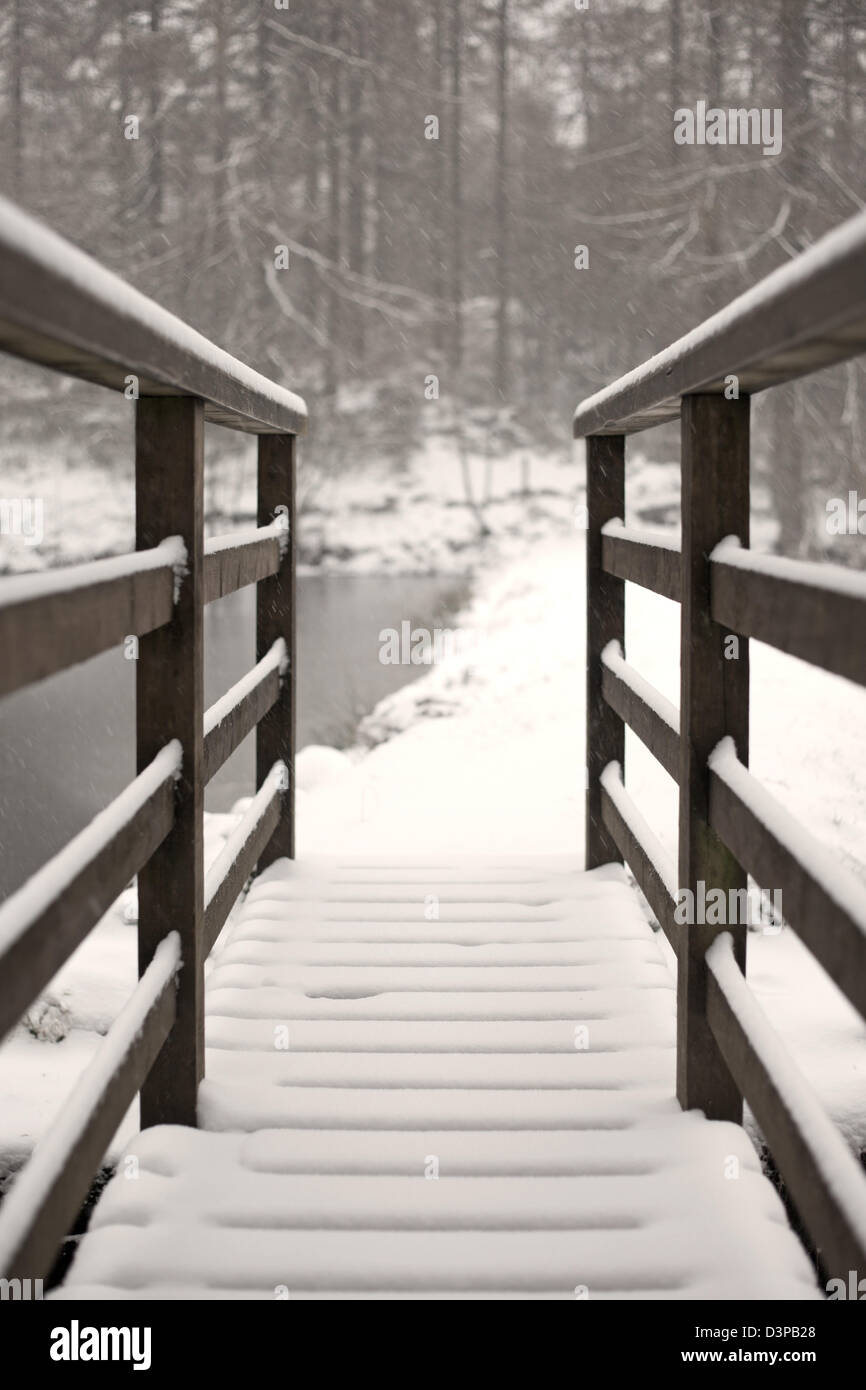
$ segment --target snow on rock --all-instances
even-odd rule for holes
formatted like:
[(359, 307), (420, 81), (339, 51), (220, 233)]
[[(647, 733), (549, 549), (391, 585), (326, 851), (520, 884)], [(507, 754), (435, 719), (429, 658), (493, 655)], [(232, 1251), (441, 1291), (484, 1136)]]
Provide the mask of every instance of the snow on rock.
[(309, 792), (342, 779), (352, 769), (352, 760), (343, 752), (334, 748), (318, 745), (306, 745), (297, 755), (294, 760), (295, 787), (299, 790)]

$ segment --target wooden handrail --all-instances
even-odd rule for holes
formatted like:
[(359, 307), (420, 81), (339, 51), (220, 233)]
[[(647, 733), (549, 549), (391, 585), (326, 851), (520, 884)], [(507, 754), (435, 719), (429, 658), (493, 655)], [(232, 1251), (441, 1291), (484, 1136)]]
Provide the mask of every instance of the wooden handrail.
[(678, 782), (680, 753), (679, 716), (676, 707), (640, 677), (636, 671), (623, 659), (619, 643), (612, 642), (602, 651), (602, 691), (605, 701), (636, 734), (674, 780)]
[(173, 616), (174, 594), (186, 558), (182, 542), (169, 540), (152, 549), (39, 574), (0, 579), (0, 695), (4, 695), (84, 661), (124, 641), (127, 636), (141, 636), (169, 622)]
[(830, 1273), (862, 1269), (866, 1250), (866, 1176), (765, 1017), (735, 960), (729, 933), (721, 933), (708, 952), (708, 1014), (711, 1030), (775, 1157), (803, 1223), (816, 1239), (823, 1268)]
[(711, 555), (711, 609), (713, 620), (733, 632), (755, 638), (828, 671), (866, 686), (866, 640), (857, 640), (855, 634), (866, 632), (866, 575), (834, 565), (794, 561), (782, 557), (758, 555), (735, 544), (723, 543)]
[(303, 433), (307, 417), (304, 400), (229, 355), (191, 327), (136, 290), (72, 244), (7, 201), (0, 198), (0, 349), (30, 361), (126, 393), (132, 388), (138, 396), (186, 396), (203, 401), (206, 421), (253, 433)]
[(574, 436), (624, 435), (679, 418), (682, 398), (697, 394), (752, 394), (851, 358), (866, 347), (866, 215), (864, 211), (827, 235), (806, 252), (780, 269), (644, 364), (581, 403), (574, 416)]
[(635, 583), (675, 602), (679, 602), (681, 593), (681, 554), (678, 540), (664, 533), (625, 527), (619, 519), (607, 523), (601, 529), (601, 550), (603, 567), (608, 574), (623, 580)]
[(218, 701), (207, 710), (204, 721), (204, 782), (208, 783), (222, 765), (279, 699), (281, 680), (288, 664), (288, 656), (284, 639), (279, 638), (274, 643), (270, 651)]
[(284, 539), (285, 527), (272, 524), (267, 526), (211, 539), (204, 544), (204, 602), (208, 604), (251, 584), (256, 584), (278, 573), (282, 558), (281, 544)]
[(174, 822), (174, 783), (180, 771), (180, 744), (168, 745), (140, 775), (97, 817), (0, 907), (0, 1040), (8, 1032), (167, 836)]
[(208, 873), (205, 888), (204, 935), (207, 952), (211, 950), (238, 895), (253, 871), (279, 822), (281, 794), (288, 784), (288, 771), (283, 763), (276, 763)]
[[(748, 773), (748, 639), (752, 637), (860, 684), (866, 680), (866, 578), (836, 566), (809, 564), (749, 551), (749, 394), (866, 350), (866, 218), (864, 213), (637, 371), (582, 404), (575, 415), (575, 434), (587, 436), (587, 740), (586, 867), (622, 855), (677, 953), (677, 1092), (683, 1108), (699, 1107), (712, 1117), (740, 1120), (743, 1095), (749, 1101), (805, 1225), (831, 1274), (866, 1266), (866, 1178), (761, 1017), (745, 979), (745, 922), (684, 923), (678, 910), (684, 890), (721, 890), (726, 902), (748, 901), (746, 871), (783, 892), (785, 918), (860, 1013), (866, 1016), (866, 894), (859, 883)], [(671, 533), (625, 526), (625, 434), (680, 415), (682, 446), (681, 541)], [(624, 590), (630, 581), (682, 604), (679, 710), (641, 679), (624, 657)], [(624, 786), (622, 772), (625, 725), (629, 725), (679, 785), (679, 866), (676, 871)]]
[(737, 758), (733, 746), (721, 745), (710, 760), (709, 824), (759, 883), (781, 886), (785, 914), (807, 947), (862, 1016), (866, 1018), (866, 888), (769, 793)]
[(105, 1040), (77, 1082), (52, 1127), (40, 1142), (0, 1208), (0, 1270), (28, 1272), (23, 1277), (42, 1277), (50, 1270), (60, 1235), (69, 1229), (87, 1196), (92, 1179), (128, 1109), (153, 1066), (174, 1025), (176, 1005), (176, 980), (181, 964), (180, 939), (175, 932), (162, 942), (132, 995), (113, 1024)]
[[(140, 985), (77, 1086), (74, 1096), (17, 1180), (0, 1213), (0, 1276), (44, 1276), (132, 1099), (140, 1092), (142, 1124), (196, 1124), (197, 1089), (204, 1072), (204, 961), (236, 898), (255, 869), (294, 851), (296, 476), (295, 436), (305, 428), (306, 409), (301, 398), (250, 369), (0, 198), (0, 348), (30, 361), (129, 393), (136, 403), (136, 552), (131, 555), (0, 582), (0, 696), (136, 637), (137, 778), (116, 800), (0, 908), (0, 1036), (13, 1025), (137, 872)], [(207, 420), (259, 434), (257, 525), (230, 537), (203, 539), (204, 427)], [(206, 713), (203, 707), (203, 613), (205, 605), (250, 584), (256, 586), (256, 666)], [(257, 794), (206, 880), (203, 862), (204, 786), (251, 730), (257, 730)]]

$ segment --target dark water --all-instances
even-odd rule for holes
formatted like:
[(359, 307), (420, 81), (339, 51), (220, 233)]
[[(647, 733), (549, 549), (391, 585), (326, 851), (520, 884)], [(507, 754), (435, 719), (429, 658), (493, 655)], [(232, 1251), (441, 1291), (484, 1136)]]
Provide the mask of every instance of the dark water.
[[(5, 896), (59, 849), (134, 776), (134, 664), (114, 649), (86, 663), (0, 701), (0, 896)], [(378, 632), (406, 620), (428, 628), (447, 626), (467, 592), (460, 582), (430, 578), (314, 576), (298, 580), (298, 747), (313, 743), (349, 747), (360, 717), (388, 693), (424, 673), (424, 667), (380, 664)], [(205, 705), (210, 704), (249, 669), (254, 660), (254, 592), (247, 588), (207, 607), (205, 621)], [(249, 737), (208, 786), (207, 809), (228, 810), (237, 797), (253, 791), (254, 739)]]

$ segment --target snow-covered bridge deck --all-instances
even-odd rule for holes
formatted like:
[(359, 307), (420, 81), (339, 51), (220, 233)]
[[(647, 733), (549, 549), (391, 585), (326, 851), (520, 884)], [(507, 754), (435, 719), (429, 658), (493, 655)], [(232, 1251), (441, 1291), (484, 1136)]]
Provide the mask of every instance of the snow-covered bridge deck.
[(560, 860), (416, 861), (401, 864), (275, 865), (254, 886), (217, 952), (207, 987), (207, 1076), (199, 1091), (200, 1130), (159, 1125), (138, 1136), (100, 1201), (59, 1298), (477, 1297), (726, 1299), (819, 1297), (814, 1274), (742, 1128), (681, 1111), (675, 1098), (675, 996), (673, 973), (621, 869), (576, 873)]

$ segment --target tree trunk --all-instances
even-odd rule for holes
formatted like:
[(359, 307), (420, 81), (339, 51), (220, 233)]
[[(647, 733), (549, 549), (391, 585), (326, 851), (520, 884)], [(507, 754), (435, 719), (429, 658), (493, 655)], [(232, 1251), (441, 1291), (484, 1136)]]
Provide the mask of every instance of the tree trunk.
[(496, 260), (498, 271), (498, 299), (496, 321), (495, 390), (501, 402), (507, 403), (510, 395), (510, 342), (509, 335), (510, 255), (508, 177), (508, 106), (509, 50), (508, 0), (500, 0), (498, 42), (496, 195), (495, 202), (496, 230)]
[[(161, 108), (161, 93), (159, 77), (160, 67), (159, 39), (155, 37), (151, 43), (150, 88), (149, 100), (150, 112), (150, 159), (148, 185), (149, 222), (153, 231), (158, 234), (162, 227), (164, 218), (163, 127)], [(162, 12), (162, 0), (151, 0), (150, 19), (150, 28), (152, 36), (158, 36), (161, 30)]]
[(24, 82), (23, 77), (25, 0), (14, 0), (11, 39), (11, 50), (9, 58), (9, 107), (11, 154), (10, 189), (12, 197), (19, 202), (24, 196)]
[[(331, 63), (327, 143), (329, 196), (328, 201), (328, 257), (331, 263), (327, 309), (327, 334), (329, 339), (325, 368), (325, 394), (334, 397), (340, 384), (340, 359), (341, 303), (338, 280), (343, 253), (341, 220), (343, 203), (341, 130), (342, 126), (342, 64), (334, 58)], [(339, 10), (334, 10), (330, 41), (333, 47), (339, 47), (342, 29)]]
[[(353, 67), (350, 71), (348, 87), (349, 91), (347, 205), (347, 237), (348, 265), (357, 275), (365, 272), (366, 173), (363, 162), (365, 123), (364, 99), (365, 91), (365, 74), (363, 68)], [(351, 341), (353, 373), (363, 374), (365, 362), (365, 328), (363, 307), (356, 304), (353, 308)], [(361, 58), (365, 53), (365, 27), (367, 18), (364, 12), (363, 0), (355, 0), (356, 8), (352, 25), (352, 53)]]
[[(780, 525), (778, 546), (782, 554), (796, 556), (803, 554), (807, 539), (808, 500), (805, 494), (806, 474), (801, 431), (796, 427), (792, 393), (802, 387), (790, 387), (775, 391), (771, 418), (774, 426), (772, 440), (774, 463), (771, 474), (773, 492)], [(779, 0), (779, 24), (786, 37), (780, 44), (780, 103), (789, 122), (790, 152), (786, 159), (785, 176), (795, 195), (805, 193), (808, 180), (805, 127), (809, 117), (810, 101), (807, 73), (809, 46), (807, 0)], [(798, 208), (797, 233), (805, 238), (808, 232), (807, 203), (802, 197)]]
[(454, 400), (461, 387), (459, 378), (463, 355), (463, 274), (464, 244), (461, 150), (462, 126), (462, 62), (463, 28), (462, 0), (451, 0), (451, 83), (450, 196), (452, 236), (450, 276), (451, 326), (450, 361), (452, 379), (448, 386)]

